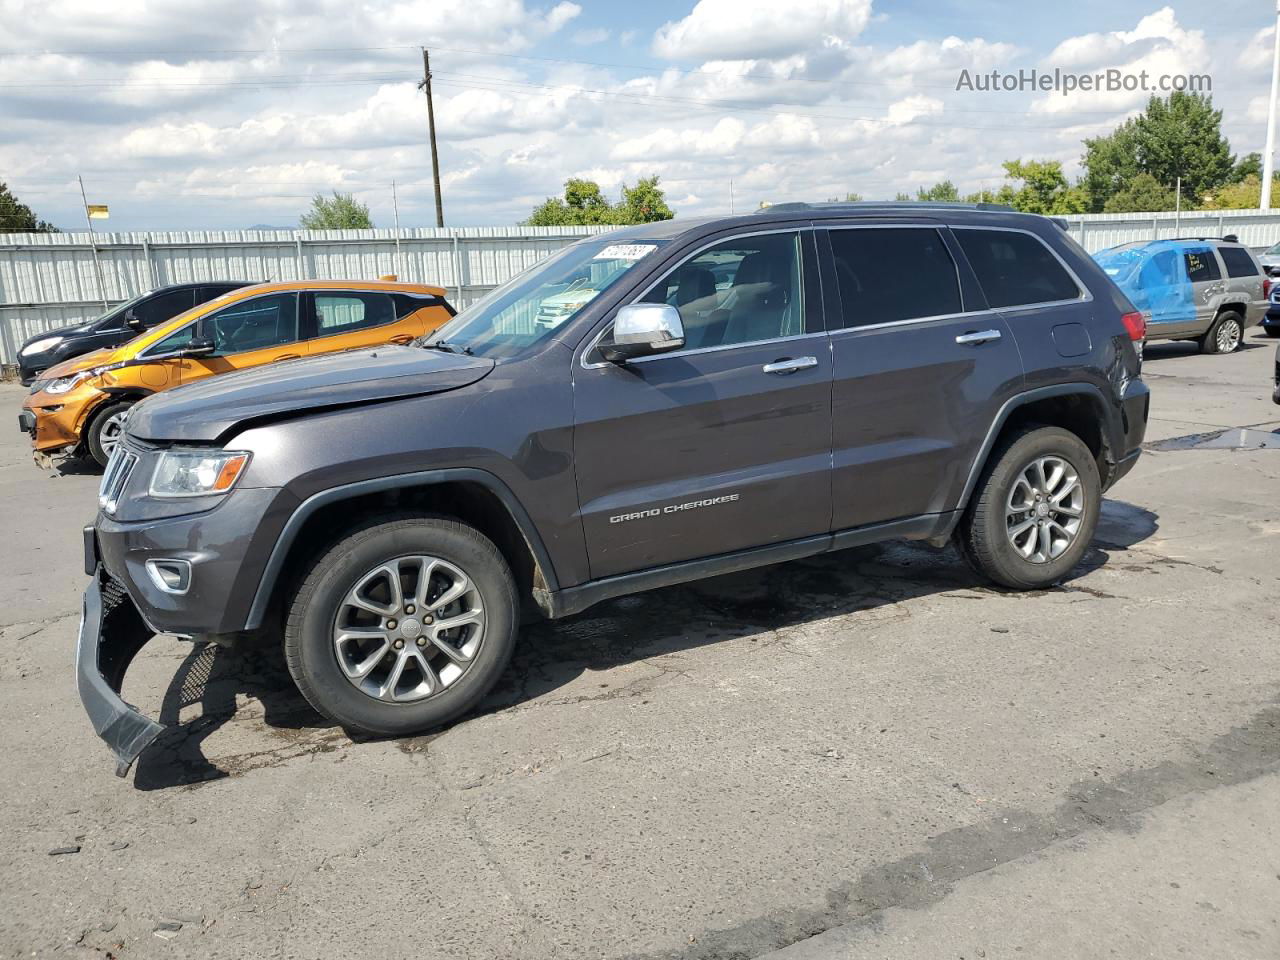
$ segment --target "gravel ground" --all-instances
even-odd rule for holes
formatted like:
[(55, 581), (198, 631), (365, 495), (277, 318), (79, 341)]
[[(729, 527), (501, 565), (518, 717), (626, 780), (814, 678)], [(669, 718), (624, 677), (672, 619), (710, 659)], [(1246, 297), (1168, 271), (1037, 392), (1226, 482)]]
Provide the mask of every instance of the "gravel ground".
[[(611, 601), (568, 621), (527, 629), (513, 667), (481, 713), (437, 735), (404, 741), (354, 742), (305, 707), (274, 652), (232, 654), (161, 637), (139, 656), (124, 690), (131, 702), (174, 725), (122, 782), (82, 713), (72, 673), (82, 575), (79, 530), (94, 511), (97, 475), (83, 467), (52, 475), (35, 468), (19, 432), (0, 433), (0, 479), (7, 550), (0, 552), (0, 720), (3, 724), (0, 955), (151, 957), (756, 957), (781, 948), (792, 957), (1170, 956), (1280, 956), (1280, 652), (1276, 592), (1280, 534), (1280, 450), (1197, 446), (1183, 438), (1247, 426), (1264, 435), (1280, 429), (1280, 409), (1270, 402), (1273, 343), (1253, 332), (1240, 354), (1208, 358), (1175, 344), (1149, 346), (1146, 375), (1154, 394), (1148, 453), (1107, 498), (1096, 548), (1065, 586), (1026, 595), (993, 590), (968, 572), (952, 550), (897, 542)], [(0, 402), (15, 412), (23, 392), (0, 384)]]

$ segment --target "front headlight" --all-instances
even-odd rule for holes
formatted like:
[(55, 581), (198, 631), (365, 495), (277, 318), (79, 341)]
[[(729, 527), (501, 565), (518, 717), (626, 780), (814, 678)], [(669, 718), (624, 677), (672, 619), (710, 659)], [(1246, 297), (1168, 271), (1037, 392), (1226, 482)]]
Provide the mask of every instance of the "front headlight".
[(60, 336), (53, 336), (40, 339), (33, 342), (24, 347), (21, 351), (23, 356), (44, 352), (58, 345), (64, 338)]
[(78, 372), (69, 376), (58, 378), (48, 383), (44, 390), (49, 394), (60, 394), (68, 392), (85, 380), (93, 377), (99, 374), (101, 370), (93, 369)]
[(238, 480), (250, 458), (248, 452), (222, 451), (168, 451), (162, 453), (153, 473), (149, 489), (149, 496), (163, 498), (217, 495), (227, 493)]

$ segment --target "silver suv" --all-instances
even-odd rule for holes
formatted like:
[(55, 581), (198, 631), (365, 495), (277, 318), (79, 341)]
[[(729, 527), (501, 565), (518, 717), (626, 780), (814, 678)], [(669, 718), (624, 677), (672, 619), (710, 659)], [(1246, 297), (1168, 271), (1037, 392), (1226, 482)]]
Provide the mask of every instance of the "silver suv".
[(1147, 340), (1196, 340), (1204, 353), (1231, 353), (1239, 347), (1246, 328), (1261, 323), (1267, 311), (1270, 281), (1249, 249), (1233, 239), (1203, 238), (1185, 238), (1125, 244), (1095, 253), (1095, 260), (1148, 318)]

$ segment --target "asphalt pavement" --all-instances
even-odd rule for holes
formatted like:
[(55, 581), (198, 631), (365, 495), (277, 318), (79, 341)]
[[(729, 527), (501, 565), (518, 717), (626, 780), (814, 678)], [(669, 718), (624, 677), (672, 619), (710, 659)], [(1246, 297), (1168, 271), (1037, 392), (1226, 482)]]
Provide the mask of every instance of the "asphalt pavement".
[[(1270, 400), (1274, 342), (1253, 331), (1237, 355), (1200, 357), (1187, 344), (1149, 345), (1145, 375), (1154, 392), (1147, 454), (1107, 498), (1095, 548), (1062, 587), (1023, 595), (994, 589), (969, 573), (952, 550), (905, 543), (869, 547), (612, 601), (569, 620), (528, 628), (510, 671), (480, 713), (430, 737), (357, 743), (313, 713), (292, 688), (277, 650), (230, 652), (159, 637), (128, 674), (125, 697), (173, 726), (121, 781), (80, 708), (72, 673), (82, 574), (79, 529), (94, 513), (97, 473), (80, 465), (50, 475), (35, 466), (14, 423), (0, 434), (0, 537), (0, 810), (0, 957), (597, 958), (804, 958), (1156, 957), (1273, 958), (1280, 954), (1280, 411)], [(0, 405), (16, 414), (22, 389), (3, 384)]]

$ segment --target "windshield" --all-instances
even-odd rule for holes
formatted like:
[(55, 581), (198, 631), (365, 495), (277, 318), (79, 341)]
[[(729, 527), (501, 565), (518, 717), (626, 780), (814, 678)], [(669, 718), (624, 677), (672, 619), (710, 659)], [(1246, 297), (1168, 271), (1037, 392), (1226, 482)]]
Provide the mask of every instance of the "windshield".
[(1268, 255), (1280, 255), (1280, 243), (1277, 243), (1267, 250), (1266, 253)]
[(567, 247), (504, 284), (458, 314), (449, 323), (420, 339), (419, 344), (445, 343), (448, 347), (491, 358), (511, 357), (552, 336), (558, 328), (572, 319), (580, 310), (666, 241), (649, 240), (620, 244), (603, 238), (579, 242)]
[(1094, 259), (1112, 280), (1122, 285), (1144, 259), (1142, 245), (1128, 244), (1100, 251), (1094, 254)]

